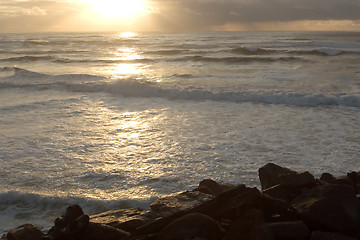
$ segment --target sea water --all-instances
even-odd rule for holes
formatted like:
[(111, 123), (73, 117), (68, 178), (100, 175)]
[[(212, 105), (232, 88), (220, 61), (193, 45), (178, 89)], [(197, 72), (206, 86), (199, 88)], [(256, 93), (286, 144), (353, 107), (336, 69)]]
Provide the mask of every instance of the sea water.
[(259, 186), (257, 170), (269, 161), (298, 171), (308, 170), (317, 177), (325, 171), (338, 176), (360, 168), (360, 32), (216, 32), (209, 33), (47, 33), (25, 34), (0, 34), (0, 234), (23, 223), (33, 223), (45, 230), (51, 227), (55, 218), (60, 217), (68, 205), (80, 204), (88, 215), (119, 208), (137, 207), (148, 208), (150, 202), (165, 195), (194, 188), (202, 179), (209, 178), (225, 183)]

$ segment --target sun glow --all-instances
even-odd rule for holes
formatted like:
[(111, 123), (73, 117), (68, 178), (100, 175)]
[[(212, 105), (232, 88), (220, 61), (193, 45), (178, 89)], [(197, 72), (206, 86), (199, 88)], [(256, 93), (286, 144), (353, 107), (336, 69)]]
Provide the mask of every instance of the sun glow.
[(83, 0), (89, 5), (90, 5), (92, 11), (100, 15), (105, 18), (131, 18), (145, 13), (146, 11), (145, 0)]

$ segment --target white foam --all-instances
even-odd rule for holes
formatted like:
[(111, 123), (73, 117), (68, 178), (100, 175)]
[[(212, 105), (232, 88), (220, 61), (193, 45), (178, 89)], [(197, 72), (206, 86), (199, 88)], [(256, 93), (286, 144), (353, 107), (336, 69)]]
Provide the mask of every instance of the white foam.
[(318, 95), (288, 92), (281, 93), (263, 92), (214, 92), (207, 90), (190, 90), (175, 88), (163, 88), (159, 85), (151, 84), (134, 80), (129, 79), (125, 80), (121, 80), (111, 83), (76, 85), (68, 85), (73, 91), (90, 92), (106, 92), (114, 94), (119, 94), (126, 97), (143, 97), (147, 98), (152, 97), (156, 97), (173, 99), (202, 101), (202, 100), (235, 102), (240, 103), (245, 102), (249, 102), (271, 104), (279, 104), (299, 106), (313, 106), (328, 105), (356, 107), (360, 107), (360, 95), (334, 95), (316, 94)]
[(23, 224), (30, 223), (39, 226), (44, 231), (50, 229), (53, 225), (55, 219), (62, 216), (68, 206), (76, 204), (80, 205), (83, 209), (84, 213), (89, 215), (115, 209), (134, 207), (140, 207), (147, 208), (149, 203), (148, 201), (122, 199), (110, 201), (111, 200), (99, 200), (76, 197), (70, 197), (48, 196), (36, 194), (12, 191), (0, 193), (0, 236), (15, 226), (19, 226)]

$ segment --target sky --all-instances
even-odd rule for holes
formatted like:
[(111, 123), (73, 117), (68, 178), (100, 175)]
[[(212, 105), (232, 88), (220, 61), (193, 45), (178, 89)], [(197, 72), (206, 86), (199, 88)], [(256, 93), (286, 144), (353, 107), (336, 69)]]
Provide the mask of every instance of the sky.
[(0, 32), (26, 32), (93, 31), (206, 31), (272, 31), (335, 30), (360, 30), (360, 0), (0, 0)]

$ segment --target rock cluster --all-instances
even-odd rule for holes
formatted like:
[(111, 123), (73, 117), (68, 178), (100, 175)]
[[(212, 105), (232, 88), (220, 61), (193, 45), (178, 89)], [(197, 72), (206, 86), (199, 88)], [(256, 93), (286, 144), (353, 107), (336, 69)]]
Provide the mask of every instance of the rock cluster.
[(164, 240), (306, 240), (353, 240), (360, 239), (360, 172), (350, 172), (345, 176), (337, 178), (328, 173), (323, 173), (320, 179), (316, 179), (308, 172), (299, 173), (286, 168), (270, 163), (259, 169), (259, 176), (261, 184), (261, 191), (256, 188), (250, 188), (243, 185), (234, 186), (221, 184), (209, 179), (202, 181), (196, 189), (160, 199), (150, 205), (151, 211), (145, 211), (138, 209), (125, 209), (111, 211), (91, 216), (85, 215), (80, 206), (75, 205), (67, 207), (65, 215), (55, 220), (54, 226), (46, 235), (30, 223), (11, 230), (1, 239), (16, 240)]

